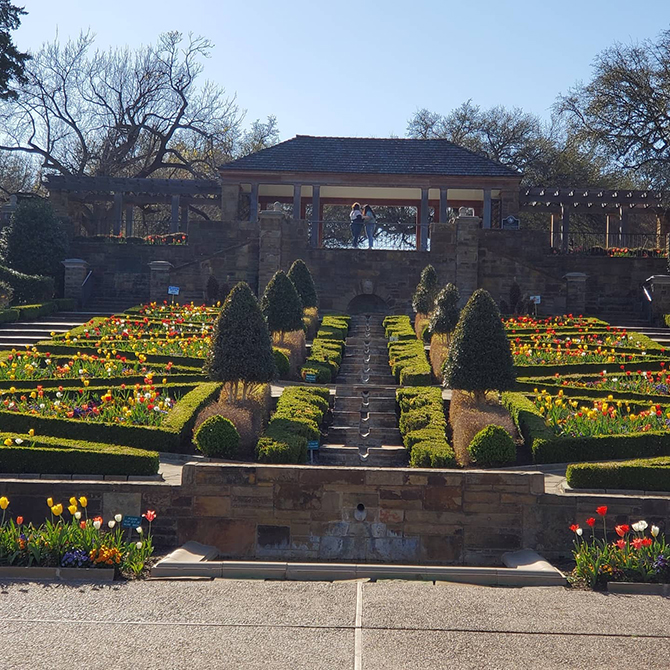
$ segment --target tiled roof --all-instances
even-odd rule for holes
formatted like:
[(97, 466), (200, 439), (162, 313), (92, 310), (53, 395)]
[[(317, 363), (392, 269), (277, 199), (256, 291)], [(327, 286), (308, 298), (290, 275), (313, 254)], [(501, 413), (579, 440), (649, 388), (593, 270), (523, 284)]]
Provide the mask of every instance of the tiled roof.
[(320, 137), (299, 135), (294, 138), (223, 165), (219, 168), (225, 172), (237, 170), (342, 173), (419, 175), (506, 177), (521, 177), (517, 171), (442, 139), (397, 139)]

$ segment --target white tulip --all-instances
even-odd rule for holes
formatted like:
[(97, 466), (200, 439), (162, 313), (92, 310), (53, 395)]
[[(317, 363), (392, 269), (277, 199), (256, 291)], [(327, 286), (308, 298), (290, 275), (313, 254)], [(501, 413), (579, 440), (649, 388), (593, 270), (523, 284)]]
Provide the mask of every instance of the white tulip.
[(632, 524), (632, 527), (634, 531), (639, 532), (643, 532), (648, 526), (647, 522), (643, 520), (641, 520), (637, 522)]
[(122, 515), (120, 514), (116, 514), (115, 517), (114, 516), (116, 522), (119, 523), (122, 521)]
[(76, 520), (80, 520), (82, 515), (80, 511), (76, 511), (74, 516)]
[(116, 521), (112, 520), (109, 520), (108, 523), (108, 527), (111, 529), (113, 529), (116, 524)]
[(140, 541), (139, 540), (136, 544), (136, 548), (139, 549), (141, 549), (143, 545), (144, 544)]
[(581, 528), (577, 528), (577, 530), (575, 531), (577, 535), (581, 537), (583, 533), (583, 529)]
[(99, 530), (101, 526), (101, 522), (98, 520), (97, 520), (93, 522), (93, 525), (96, 530)]
[(660, 531), (660, 529), (658, 526), (654, 525), (652, 525), (651, 528), (651, 534), (654, 538), (658, 536)]
[(143, 532), (143, 528), (140, 526), (139, 525), (136, 529), (137, 533), (141, 535)]

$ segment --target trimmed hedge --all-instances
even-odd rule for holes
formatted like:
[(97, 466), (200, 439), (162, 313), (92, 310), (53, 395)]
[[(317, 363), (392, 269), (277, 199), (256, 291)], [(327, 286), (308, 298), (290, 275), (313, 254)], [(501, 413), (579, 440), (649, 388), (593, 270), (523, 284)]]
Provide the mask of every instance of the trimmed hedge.
[(54, 302), (46, 302), (46, 303), (30, 305), (21, 305), (14, 308), (19, 312), (19, 320), (31, 320), (42, 316), (54, 314), (58, 311), (58, 305)]
[(307, 442), (320, 439), (320, 426), (328, 410), (330, 393), (328, 388), (297, 386), (290, 386), (285, 388), (278, 402), (276, 411), (269, 423), (263, 437), (259, 439), (256, 448), (257, 461), (265, 463), (304, 463), (307, 458)]
[(567, 483), (573, 488), (606, 489), (621, 489), (649, 491), (670, 491), (670, 456), (663, 456), (658, 458), (613, 462), (569, 464), (566, 474)]
[(273, 354), (276, 368), (277, 368), (279, 379), (287, 379), (290, 372), (290, 361), (289, 363), (290, 350), (283, 348), (273, 347)]
[(521, 393), (505, 392), (502, 396), (502, 403), (509, 411), (520, 433), (531, 450), (535, 463), (558, 463), (574, 461), (589, 461), (606, 459), (631, 458), (638, 456), (655, 456), (670, 455), (670, 432), (662, 431), (652, 431), (641, 433), (621, 435), (607, 435), (583, 437), (565, 437), (556, 435), (532, 402)]
[(408, 316), (385, 317), (383, 324), (388, 341), (389, 363), (397, 382), (403, 386), (429, 386), (432, 382), (432, 369), (426, 357), (424, 343), (417, 338)]
[(53, 297), (54, 289), (54, 281), (52, 277), (25, 274), (0, 265), (0, 281), (6, 282), (13, 288), (14, 292), (13, 299), (14, 303), (20, 305), (24, 304), (31, 305), (45, 302), (49, 300)]
[[(0, 472), (10, 473), (75, 474), (120, 475), (131, 475), (148, 476), (156, 474), (159, 468), (159, 456), (157, 452), (121, 446), (44, 436), (31, 437), (26, 434), (0, 433)], [(3, 443), (8, 437), (14, 441), (17, 437), (23, 440), (23, 444), (7, 446)]]
[(10, 323), (18, 321), (20, 316), (19, 311), (15, 308), (6, 309), (0, 310), (0, 323)]
[(426, 388), (416, 387), (399, 388), (396, 393), (396, 397), (400, 411), (399, 427), (404, 446), (408, 450), (410, 467), (456, 467), (455, 453), (445, 437), (447, 424), (445, 415), (441, 389), (434, 387)]
[(318, 383), (330, 383), (335, 377), (339, 371), (343, 356), (346, 336), (348, 332), (350, 317), (346, 316), (324, 316), (311, 347), (310, 355), (301, 369), (301, 375), (304, 380), (307, 374), (314, 374)]
[[(172, 452), (186, 450), (190, 447), (191, 433), (198, 411), (218, 395), (222, 385), (216, 382), (207, 382), (196, 386), (182, 397), (166, 416), (161, 426), (137, 426), (103, 423), (89, 423), (76, 419), (43, 417), (7, 411), (0, 411), (0, 422), (3, 429), (26, 433), (32, 428), (39, 434), (47, 434), (58, 437), (110, 444), (131, 446), (139, 449)], [(164, 385), (175, 390), (185, 387)]]
[(473, 461), (477, 466), (484, 467), (490, 467), (503, 466), (516, 461), (516, 446), (510, 434), (503, 428), (497, 425), (488, 425), (475, 435), (468, 447), (468, 452)]

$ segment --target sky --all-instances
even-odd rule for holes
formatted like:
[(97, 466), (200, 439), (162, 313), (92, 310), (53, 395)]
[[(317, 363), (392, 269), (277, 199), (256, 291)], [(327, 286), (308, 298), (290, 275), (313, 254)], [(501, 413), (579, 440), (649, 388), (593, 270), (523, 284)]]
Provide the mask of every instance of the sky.
[(459, 0), (341, 0), (334, 2), (320, 0), (125, 0), (13, 0), (28, 11), (13, 39), (21, 50), (38, 50), (44, 42), (78, 37), (82, 30), (94, 32), (98, 49), (127, 45), (132, 48), (155, 42), (160, 33), (173, 30), (205, 36), (215, 44), (202, 76), (223, 86), (246, 113), (246, 123), (275, 114), (282, 140), (298, 134), (340, 136), (405, 136), (408, 119), (421, 107), (444, 114), (469, 99), (485, 108), (496, 105), (517, 106), (549, 120), (554, 99), (580, 80), (589, 81), (594, 56), (615, 42), (632, 43), (655, 38), (661, 30), (670, 28), (670, 0), (534, 0)]

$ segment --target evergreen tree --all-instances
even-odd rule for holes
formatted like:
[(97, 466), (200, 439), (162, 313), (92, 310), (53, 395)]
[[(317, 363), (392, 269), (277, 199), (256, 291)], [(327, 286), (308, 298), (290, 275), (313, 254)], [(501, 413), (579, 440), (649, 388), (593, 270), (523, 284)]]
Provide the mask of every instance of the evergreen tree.
[(460, 295), (456, 286), (449, 282), (440, 292), (437, 296), (435, 304), (435, 308), (430, 321), (431, 332), (438, 334), (449, 334), (456, 328), (460, 314), (460, 310), (458, 306)]
[(436, 271), (432, 265), (427, 265), (422, 272), (420, 281), (413, 296), (412, 302), (414, 310), (417, 314), (430, 314), (433, 310), (435, 301), (439, 288), (439, 283)]
[(49, 202), (35, 198), (20, 202), (12, 218), (10, 225), (3, 231), (0, 250), (5, 265), (22, 273), (33, 275), (55, 275), (61, 270), (61, 262), (66, 256), (69, 246), (67, 234)]
[(287, 276), (293, 283), (300, 297), (304, 308), (318, 307), (318, 297), (311, 273), (306, 264), (301, 259), (297, 259), (291, 266)]
[(477, 401), (483, 401), (488, 390), (505, 390), (513, 387), (515, 380), (514, 365), (509, 343), (498, 308), (489, 293), (482, 289), (475, 291), (462, 311), (449, 351), (444, 370), (444, 381), (449, 388), (473, 392)]
[(15, 6), (8, 0), (0, 0), (0, 100), (14, 99), (18, 96), (11, 86), (12, 82), (25, 83), (26, 79), (24, 72), (26, 61), (30, 59), (29, 54), (20, 52), (13, 43), (10, 32), (18, 29), (21, 23), (20, 16), (27, 14), (22, 7)]
[(212, 380), (228, 383), (229, 400), (234, 401), (238, 396), (238, 386), (242, 384), (242, 399), (245, 400), (249, 392), (255, 385), (270, 382), (275, 375), (275, 366), (271, 340), (265, 320), (260, 310), (258, 302), (247, 283), (241, 281), (231, 291), (225, 301), (215, 325), (210, 348), (203, 372)]
[(278, 333), (282, 334), (288, 332), (303, 330), (303, 307), (299, 296), (294, 285), (284, 272), (280, 270), (272, 277), (265, 290), (260, 303), (262, 313), (266, 320), (268, 328), (271, 334)]

